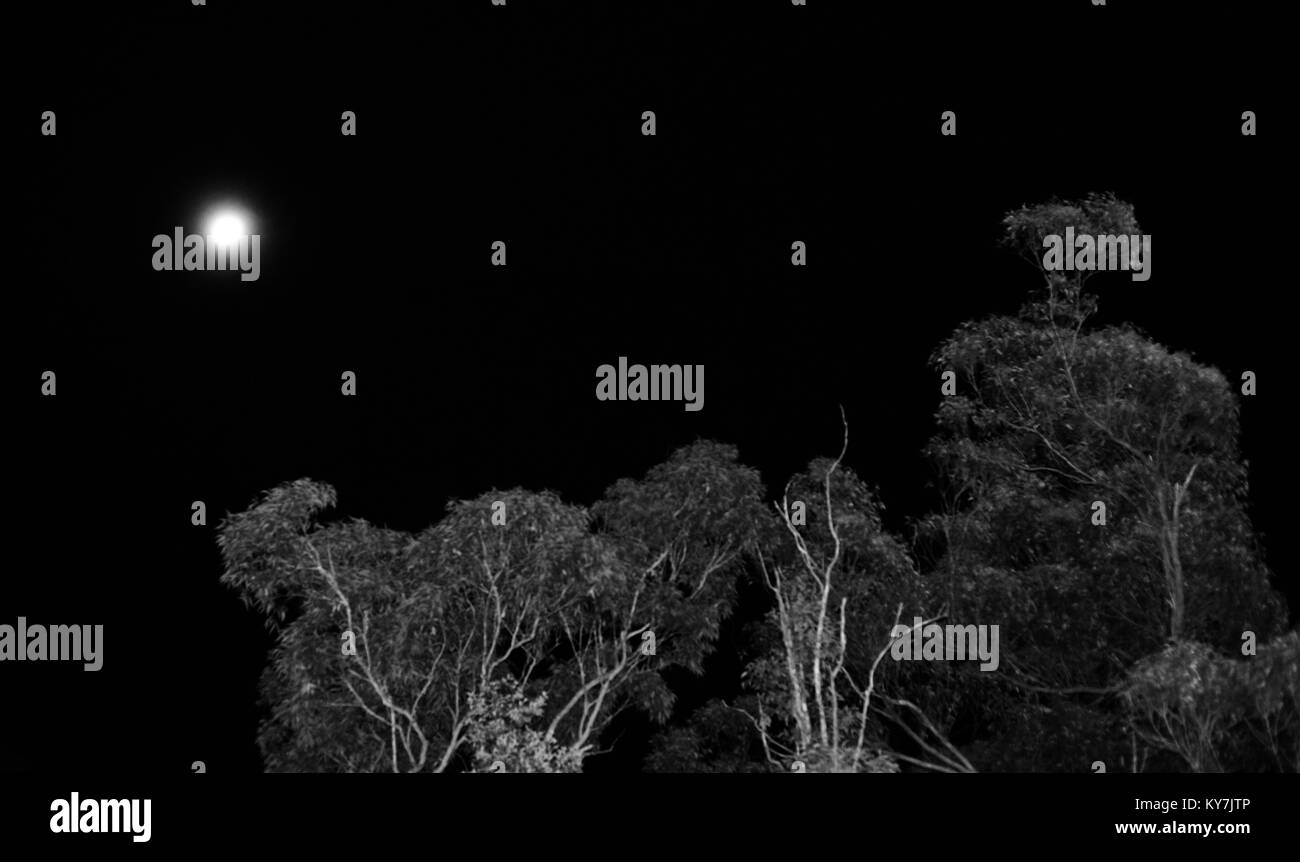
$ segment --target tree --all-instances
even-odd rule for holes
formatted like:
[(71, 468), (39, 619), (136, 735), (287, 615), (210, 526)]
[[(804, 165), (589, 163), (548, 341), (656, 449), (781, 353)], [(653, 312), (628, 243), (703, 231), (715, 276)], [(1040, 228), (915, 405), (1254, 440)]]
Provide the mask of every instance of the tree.
[[(933, 562), (931, 576), (954, 611), (1002, 619), (1011, 637), (1002, 646), (1010, 679), (985, 686), (985, 706), (968, 699), (977, 722), (1003, 725), (1037, 711), (1029, 695), (1114, 696), (1129, 666), (1167, 644), (1193, 638), (1226, 649), (1246, 628), (1272, 633), (1281, 623), (1281, 605), (1269, 582), (1246, 512), (1246, 466), (1239, 454), (1238, 404), (1223, 374), (1153, 342), (1128, 325), (1091, 328), (1097, 301), (1085, 288), (1092, 273), (1046, 270), (1042, 263), (1043, 238), (1072, 226), (1079, 235), (1140, 234), (1131, 206), (1109, 195), (1094, 195), (1076, 203), (1056, 201), (1011, 212), (1005, 220), (1006, 243), (1041, 270), (1044, 287), (1016, 314), (964, 324), (933, 356), (937, 371), (956, 371), (961, 389), (943, 401), (937, 415), (940, 430), (927, 449), (940, 471), (945, 510), (922, 522), (918, 542)], [(1093, 518), (1104, 504), (1105, 526)]]
[[(309, 771), (444, 771), (454, 764), (471, 728), (473, 698), (509, 672), (524, 686), (550, 654), (560, 616), (606, 575), (586, 528), (586, 513), (547, 494), (511, 492), (450, 504), (445, 520), (414, 537), (355, 520), (325, 525), (313, 523), (316, 515), (336, 502), (332, 487), (302, 480), (272, 489), (260, 504), (223, 522), (218, 538), (227, 567), (222, 579), (278, 624), (280, 638), (262, 688), (273, 712), (261, 735), (270, 768)], [(507, 527), (490, 524), (492, 502), (506, 503)]]
[[(611, 486), (593, 508), (593, 528), (622, 576), (598, 596), (586, 617), (571, 622), (571, 641), (581, 646), (569, 671), (577, 673), (576, 685), (595, 678), (616, 659), (608, 658), (609, 631), (616, 632), (620, 644), (637, 637), (643, 639), (621, 681), (627, 697), (620, 706), (641, 708), (657, 721), (667, 720), (675, 700), (662, 675), (671, 667), (699, 675), (717, 637), (721, 622), (733, 609), (736, 577), (743, 571), (743, 558), (762, 513), (762, 483), (757, 473), (739, 463), (736, 448), (704, 440), (677, 450), (668, 461), (649, 470), (641, 481), (623, 479)], [(582, 715), (603, 701), (600, 695), (583, 694)], [(653, 656), (645, 655), (653, 643)]]
[(1136, 718), (1135, 729), (1144, 740), (1182, 757), (1192, 772), (1224, 771), (1218, 753), (1227, 735), (1242, 718), (1238, 710), (1240, 703), (1230, 690), (1236, 681), (1230, 666), (1219, 658), (1211, 648), (1194, 642), (1175, 642), (1156, 655), (1144, 658), (1131, 670), (1124, 696)]
[[(697, 670), (729, 605), (737, 564), (759, 505), (757, 475), (736, 464), (734, 449), (703, 443), (681, 450), (640, 482), (622, 480), (591, 513), (548, 494), (513, 490), (450, 503), (444, 520), (413, 536), (355, 520), (325, 524), (316, 518), (337, 501), (332, 487), (304, 479), (272, 489), (258, 504), (223, 521), (218, 538), (226, 568), (223, 579), (278, 630), (278, 643), (261, 687), (272, 712), (259, 738), (271, 770), (439, 772), (468, 766), (478, 754), (512, 752), (520, 764), (571, 766), (590, 754), (610, 720), (625, 708), (641, 708), (663, 717), (673, 701), (660, 673), (672, 665)], [(493, 511), (503, 503), (504, 523), (493, 523)]]
[(1142, 659), (1130, 672), (1122, 695), (1135, 717), (1135, 731), (1152, 746), (1177, 755), (1192, 772), (1223, 771), (1228, 764), (1242, 764), (1285, 771), (1300, 771), (1300, 714), (1297, 693), (1300, 683), (1300, 636), (1294, 632), (1261, 646), (1258, 655), (1234, 660), (1205, 645), (1192, 642), (1174, 643), (1159, 653)]
[[(747, 681), (754, 694), (741, 707), (759, 733), (766, 759), (777, 769), (798, 761), (809, 772), (898, 772), (898, 760), (937, 771), (968, 772), (975, 769), (917, 703), (887, 694), (882, 683), (902, 676), (891, 661), (881, 666), (895, 639), (894, 631), (904, 610), (920, 612), (924, 599), (919, 579), (903, 544), (882, 528), (877, 501), (866, 486), (842, 464), (848, 441), (846, 423), (844, 446), (838, 458), (815, 460), (804, 474), (792, 478), (777, 509), (777, 521), (754, 547), (763, 579), (776, 604), (768, 620), (779, 636), (774, 648), (747, 668)], [(887, 719), (919, 748), (919, 757), (890, 748), (881, 718)]]

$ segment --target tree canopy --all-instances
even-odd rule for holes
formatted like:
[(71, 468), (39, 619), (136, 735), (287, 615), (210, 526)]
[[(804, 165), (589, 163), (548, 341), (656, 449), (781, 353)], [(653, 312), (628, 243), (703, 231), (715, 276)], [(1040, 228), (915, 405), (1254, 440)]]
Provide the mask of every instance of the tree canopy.
[[(659, 728), (644, 763), (650, 771), (857, 772), (1017, 770), (1085, 771), (1097, 759), (1126, 770), (1297, 770), (1300, 732), (1296, 633), (1283, 634), (1284, 615), (1250, 521), (1237, 394), (1222, 373), (1123, 324), (1098, 325), (1089, 272), (1044, 269), (1043, 240), (1068, 228), (1095, 235), (1141, 233), (1133, 208), (1110, 194), (1023, 207), (1005, 219), (1005, 245), (1040, 270), (1042, 283), (1017, 312), (964, 323), (934, 351), (932, 366), (956, 381), (935, 413), (936, 430), (927, 447), (942, 504), (903, 536), (886, 530), (878, 493), (848, 465), (848, 422), (839, 455), (815, 459), (773, 499), (734, 447), (704, 440), (684, 447), (640, 478), (618, 480), (590, 508), (517, 487), (450, 502), (439, 521), (414, 534), (333, 516), (335, 488), (308, 478), (282, 484), (221, 524), (222, 580), (267, 620), (277, 639), (261, 685), (268, 712), (259, 737), (268, 769), (288, 771), (580, 771), (629, 714)], [(902, 662), (890, 653), (902, 638), (935, 621), (1001, 629), (997, 672), (964, 661)], [(683, 682), (720, 668), (736, 669), (709, 697), (682, 702)]]

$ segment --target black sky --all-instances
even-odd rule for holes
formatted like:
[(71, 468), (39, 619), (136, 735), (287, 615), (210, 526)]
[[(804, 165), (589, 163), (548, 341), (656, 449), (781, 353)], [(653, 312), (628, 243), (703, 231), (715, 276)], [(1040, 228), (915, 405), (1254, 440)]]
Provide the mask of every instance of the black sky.
[[(1195, 21), (1159, 28), (1171, 44), (1123, 38), (1134, 13), (1112, 7), (1113, 27), (1088, 20), (1088, 4), (1036, 18), (1015, 5), (924, 20), (759, 4), (570, 4), (562, 11), (511, 0), (508, 18), (484, 1), (410, 12), (410, 20), (321, 11), (274, 19), (254, 4), (170, 4), (42, 22), (62, 34), (42, 64), (30, 57), (6, 114), (19, 207), (9, 265), (4, 382), (13, 458), (6, 516), (13, 548), (0, 617), (106, 625), (105, 669), (6, 667), (37, 721), (7, 716), (21, 745), (5, 767), (183, 770), (196, 758), (223, 772), (258, 770), (256, 682), (271, 640), (220, 584), (214, 525), (275, 484), (308, 475), (338, 488), (341, 514), (414, 531), (438, 519), (447, 501), (502, 487), (548, 488), (586, 505), (618, 478), (638, 475), (699, 436), (734, 443), (775, 492), (790, 474), (839, 444), (839, 404), (851, 422), (850, 467), (879, 488), (894, 529), (926, 511), (928, 470), (920, 456), (940, 396), (927, 356), (960, 321), (1017, 308), (1036, 275), (995, 245), (1002, 213), (1023, 203), (1109, 190), (1132, 202), (1153, 244), (1153, 280), (1100, 276), (1103, 318), (1126, 321), (1236, 378), (1254, 369), (1261, 393), (1242, 406), (1254, 519), (1295, 615), (1300, 605), (1288, 488), (1293, 481), (1289, 233), (1281, 166), (1293, 149), (1267, 47), (1207, 50), (1190, 73), (1173, 74), (1156, 49), (1196, 52)], [(261, 279), (246, 284), (230, 273), (152, 272), (150, 241), (229, 196), (253, 211), (262, 240)], [(706, 366), (705, 409), (695, 414), (674, 403), (598, 403), (595, 367), (619, 358)], [(79, 745), (88, 718), (115, 745)], [(1246, 24), (1221, 9), (1219, 46)], [(39, 374), (58, 371), (58, 398), (39, 397)], [(958, 137), (938, 135), (940, 112), (958, 111)], [(809, 267), (789, 266), (790, 242), (808, 242)], [(339, 396), (341, 371), (358, 372), (358, 398)], [(489, 267), (489, 245), (508, 242), (509, 267)], [(38, 116), (58, 111), (58, 138), (40, 137)], [(1258, 138), (1239, 135), (1244, 109), (1261, 116)], [(190, 502), (207, 502), (209, 527), (190, 526)], [(358, 113), (358, 136), (339, 135), (341, 111)], [(658, 136), (640, 135), (641, 111), (657, 111)]]

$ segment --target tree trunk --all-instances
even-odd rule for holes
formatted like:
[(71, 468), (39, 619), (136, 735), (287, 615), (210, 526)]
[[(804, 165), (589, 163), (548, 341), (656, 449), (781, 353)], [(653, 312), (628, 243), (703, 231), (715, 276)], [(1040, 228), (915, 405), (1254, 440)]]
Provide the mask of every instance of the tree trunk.
[(1185, 581), (1179, 548), (1179, 537), (1181, 526), (1182, 504), (1186, 498), (1188, 486), (1197, 468), (1193, 465), (1182, 483), (1173, 482), (1171, 499), (1167, 498), (1164, 487), (1157, 488), (1157, 503), (1160, 513), (1160, 542), (1162, 558), (1162, 566), (1165, 576), (1169, 595), (1170, 613), (1170, 639), (1175, 641), (1182, 640), (1185, 614)]

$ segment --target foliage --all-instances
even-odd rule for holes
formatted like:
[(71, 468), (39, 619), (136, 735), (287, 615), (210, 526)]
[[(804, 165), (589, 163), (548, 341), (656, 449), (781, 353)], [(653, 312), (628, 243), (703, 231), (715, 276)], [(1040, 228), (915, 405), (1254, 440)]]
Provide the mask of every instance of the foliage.
[(571, 747), (560, 746), (554, 739), (531, 726), (543, 713), (547, 697), (544, 692), (536, 697), (528, 699), (512, 679), (504, 678), (492, 682), (485, 691), (475, 691), (470, 698), (470, 721), (466, 739), (474, 754), (475, 772), (491, 772), (496, 768), (504, 772), (553, 773), (581, 771), (582, 753)]
[[(540, 708), (545, 730), (514, 731), (493, 725), (507, 746), (525, 745), (522, 763), (551, 764), (529, 733), (579, 760), (588, 754), (611, 718), (624, 708), (639, 708), (663, 719), (673, 703), (661, 671), (675, 665), (698, 672), (730, 607), (741, 553), (750, 536), (761, 489), (756, 473), (735, 463), (735, 449), (703, 442), (679, 451), (640, 482), (623, 480), (589, 513), (550, 494), (512, 490), (451, 502), (443, 520), (414, 536), (353, 520), (330, 523), (316, 521), (336, 500), (333, 487), (305, 480), (283, 484), (246, 511), (227, 517), (218, 532), (227, 583), (276, 627), (279, 641), (261, 688), (271, 714), (259, 737), (270, 770), (439, 771), (465, 767), (477, 752), (472, 738), (503, 696), (497, 688), (506, 679)], [(493, 523), (494, 504), (504, 504), (505, 524)]]
[[(1071, 697), (1072, 729), (1099, 734), (1081, 749), (1106, 749), (1117, 706), (1112, 699), (1130, 666), (1169, 642), (1190, 639), (1227, 650), (1245, 628), (1270, 635), (1281, 626), (1282, 604), (1271, 588), (1246, 511), (1246, 466), (1238, 450), (1238, 402), (1222, 373), (1151, 341), (1129, 326), (1087, 327), (1097, 303), (1084, 289), (1088, 273), (1044, 272), (1044, 287), (1017, 314), (964, 323), (933, 355), (935, 370), (957, 372), (958, 393), (944, 399), (936, 415), (939, 430), (926, 450), (939, 472), (943, 509), (918, 523), (917, 548), (928, 564), (927, 583), (956, 617), (1001, 623), (1004, 679), (954, 678), (951, 701), (983, 738), (1013, 742), (1055, 722)], [(1041, 269), (1042, 238), (1072, 225), (1079, 234), (1140, 234), (1131, 206), (1108, 195), (1095, 195), (1078, 202), (1054, 201), (1008, 214), (1005, 243)], [(1105, 526), (1092, 523), (1095, 502), (1106, 506)]]
[[(550, 493), (511, 489), (450, 502), (440, 521), (413, 535), (354, 520), (326, 520), (337, 496), (330, 485), (303, 479), (274, 488), (219, 527), (225, 582), (278, 636), (261, 688), (269, 714), (259, 738), (269, 769), (293, 771), (483, 771), (499, 761), (510, 771), (578, 772), (618, 715), (632, 709), (663, 725), (645, 762), (650, 771), (786, 772), (796, 760), (809, 772), (1084, 770), (1095, 759), (1129, 768), (1300, 770), (1298, 634), (1281, 635), (1282, 613), (1247, 513), (1247, 466), (1241, 456), (1238, 399), (1225, 375), (1124, 325), (1095, 326), (1089, 273), (1044, 270), (1042, 241), (1048, 234), (1140, 235), (1134, 207), (1110, 194), (1022, 207), (1006, 215), (1004, 243), (1042, 272), (1043, 282), (1017, 313), (963, 323), (932, 355), (935, 370), (956, 373), (958, 392), (942, 400), (927, 453), (938, 472), (941, 507), (917, 522), (911, 548), (885, 528), (878, 495), (838, 457), (817, 459), (789, 481), (773, 513), (758, 473), (740, 463), (735, 447), (704, 440), (680, 449), (640, 478), (618, 480), (589, 510)], [(895, 625), (919, 618), (1001, 627), (999, 673), (983, 673), (967, 662), (896, 662), (886, 657)], [(729, 697), (686, 709), (671, 685), (702, 674), (738, 604), (741, 582), (761, 595), (733, 659), (743, 667)], [(1230, 658), (1247, 629), (1261, 638), (1258, 656)]]
[[(776, 602), (768, 618), (770, 650), (751, 661), (743, 676), (753, 705), (748, 714), (763, 743), (765, 758), (773, 767), (799, 762), (807, 772), (898, 771), (898, 760), (945, 771), (973, 771), (969, 763), (948, 741), (944, 732), (911, 700), (896, 700), (885, 693), (885, 684), (904, 675), (894, 662), (881, 663), (903, 611), (920, 613), (925, 603), (922, 586), (904, 545), (884, 530), (876, 497), (852, 471), (842, 466), (843, 451), (838, 459), (815, 459), (804, 473), (792, 478), (778, 507), (776, 522), (755, 546), (763, 577)], [(918, 758), (887, 750), (887, 732), (882, 720), (903, 732), (920, 750)]]
[(1295, 772), (1300, 766), (1300, 714), (1297, 710), (1297, 690), (1300, 686), (1300, 636), (1293, 632), (1260, 647), (1258, 655), (1241, 659), (1227, 658), (1206, 645), (1192, 642), (1173, 644), (1137, 663), (1129, 674), (1123, 696), (1137, 719), (1137, 731), (1153, 745), (1178, 755), (1192, 772), (1219, 771), (1242, 764)]

